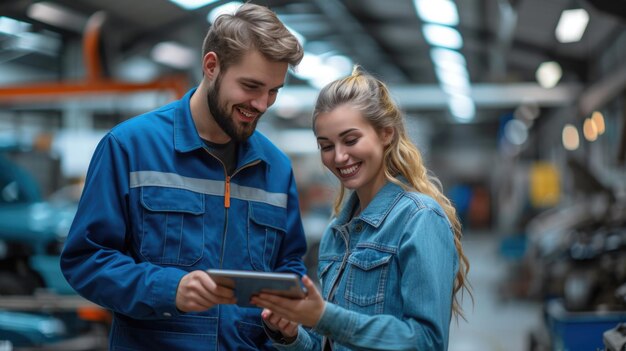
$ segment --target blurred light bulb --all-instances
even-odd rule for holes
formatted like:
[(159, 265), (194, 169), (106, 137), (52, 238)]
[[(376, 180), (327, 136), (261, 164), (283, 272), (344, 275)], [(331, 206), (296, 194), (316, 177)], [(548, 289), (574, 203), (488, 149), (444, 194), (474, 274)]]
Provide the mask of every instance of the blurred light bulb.
[(598, 135), (600, 135), (604, 134), (605, 130), (605, 123), (604, 118), (602, 113), (598, 111), (594, 111), (591, 118), (592, 119), (597, 129)]
[(550, 88), (554, 87), (558, 83), (562, 76), (562, 70), (559, 64), (553, 61), (543, 62), (538, 68), (536, 72), (536, 78), (538, 82), (542, 87), (546, 88)]
[(598, 134), (596, 126), (592, 119), (588, 118), (584, 120), (583, 128), (583, 132), (585, 139), (591, 142), (597, 140)]
[(570, 124), (566, 124), (563, 129), (562, 134), (562, 142), (565, 149), (572, 151), (578, 149), (580, 141), (578, 131), (576, 127)]

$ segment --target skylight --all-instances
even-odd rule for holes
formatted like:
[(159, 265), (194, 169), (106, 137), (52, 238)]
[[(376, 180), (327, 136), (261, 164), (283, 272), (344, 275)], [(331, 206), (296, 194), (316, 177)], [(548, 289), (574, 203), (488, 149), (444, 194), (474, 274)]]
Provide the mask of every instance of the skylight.
[(218, 0), (169, 0), (173, 3), (186, 10), (194, 10), (196, 9), (215, 2)]
[(557, 40), (562, 43), (567, 43), (580, 41), (584, 33), (589, 21), (589, 15), (583, 8), (579, 9), (564, 10), (561, 14), (555, 33)]

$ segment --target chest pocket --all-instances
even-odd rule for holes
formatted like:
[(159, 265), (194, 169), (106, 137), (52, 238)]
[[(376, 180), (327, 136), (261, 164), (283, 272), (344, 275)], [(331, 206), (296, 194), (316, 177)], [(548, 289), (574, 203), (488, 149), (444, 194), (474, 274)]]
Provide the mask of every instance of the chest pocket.
[(253, 269), (260, 271), (273, 271), (276, 264), (277, 256), (277, 252), (286, 231), (286, 209), (262, 203), (249, 202), (248, 241), (248, 251)]
[(202, 194), (183, 189), (159, 187), (143, 187), (141, 191), (142, 217), (142, 232), (140, 248), (140, 252), (149, 262), (160, 264), (190, 266), (197, 262), (203, 255), (205, 235), (203, 221), (205, 210), (204, 198)]
[(341, 262), (337, 262), (336, 260), (328, 259), (320, 256), (318, 263), (318, 269), (317, 271), (320, 284), (322, 288), (322, 296), (328, 300), (332, 282), (337, 273), (338, 268)]
[(389, 270), (389, 264), (392, 258), (392, 254), (369, 248), (359, 249), (351, 254), (348, 259), (348, 272), (345, 295), (344, 296), (347, 301), (359, 311), (372, 313), (382, 313), (385, 291)]

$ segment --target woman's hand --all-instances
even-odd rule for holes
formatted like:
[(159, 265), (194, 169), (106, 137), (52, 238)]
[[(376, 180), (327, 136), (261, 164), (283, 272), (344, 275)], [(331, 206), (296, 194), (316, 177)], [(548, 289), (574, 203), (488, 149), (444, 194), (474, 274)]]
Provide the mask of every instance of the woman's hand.
[(308, 276), (303, 276), (302, 281), (308, 292), (304, 299), (294, 299), (286, 298), (271, 294), (263, 293), (252, 298), (251, 302), (256, 305), (271, 311), (272, 317), (280, 318), (301, 324), (308, 327), (314, 327), (321, 317), (325, 307), (325, 302), (314, 284)]
[(261, 315), (267, 327), (272, 330), (280, 332), (286, 340), (288, 344), (292, 342), (297, 338), (298, 332), (298, 328), (299, 324), (280, 317), (276, 315), (270, 310), (264, 309)]

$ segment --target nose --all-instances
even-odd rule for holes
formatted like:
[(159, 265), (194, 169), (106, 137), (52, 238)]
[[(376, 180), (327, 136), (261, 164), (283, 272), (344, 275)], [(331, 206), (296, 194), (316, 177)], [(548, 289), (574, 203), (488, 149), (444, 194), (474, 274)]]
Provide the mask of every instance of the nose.
[(343, 147), (337, 146), (335, 146), (335, 151), (334, 160), (335, 164), (341, 165), (346, 163), (349, 158), (348, 154)]
[(270, 97), (268, 93), (261, 93), (255, 98), (251, 101), (251, 106), (257, 110), (261, 113), (264, 113), (267, 109), (273, 103), (270, 101)]

